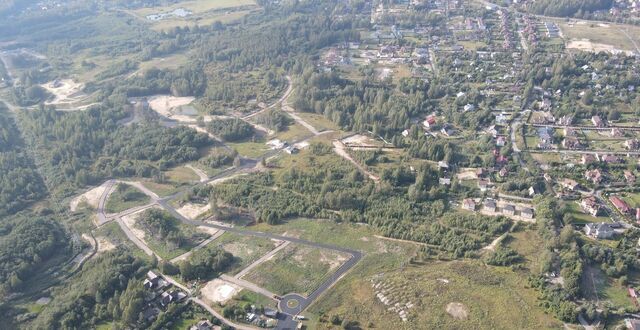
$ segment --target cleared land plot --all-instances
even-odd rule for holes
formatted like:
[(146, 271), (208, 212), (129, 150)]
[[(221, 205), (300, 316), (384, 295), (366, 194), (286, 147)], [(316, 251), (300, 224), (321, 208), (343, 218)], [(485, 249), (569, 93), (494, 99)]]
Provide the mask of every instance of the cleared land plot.
[(563, 325), (545, 313), (543, 309), (538, 307), (537, 294), (533, 289), (526, 289), (526, 279), (505, 268), (488, 267), (477, 261), (431, 262), (421, 266), (408, 266), (403, 269), (366, 275), (359, 273), (367, 267), (377, 268), (375, 259), (367, 258), (362, 266), (358, 268), (358, 274), (353, 274), (327, 293), (319, 302), (311, 306), (310, 312), (331, 315), (337, 314), (373, 328), (386, 329), (410, 329), (427, 328), (450, 329), (542, 329), (559, 328)]
[(150, 199), (147, 195), (130, 185), (119, 183), (107, 201), (105, 208), (106, 213), (118, 213), (137, 206), (141, 206), (149, 203)]
[(590, 24), (583, 21), (579, 21), (575, 23), (570, 23), (559, 21), (558, 23), (567, 42), (567, 48), (581, 50), (596, 52), (605, 51), (609, 52), (616, 51), (636, 51), (635, 47), (627, 35), (621, 31), (626, 31), (628, 35), (632, 37), (640, 34), (640, 28), (634, 26), (615, 24)]
[(234, 275), (238, 273), (243, 269), (273, 249), (277, 246), (276, 242), (268, 239), (241, 235), (227, 232), (210, 244), (215, 244), (226, 251), (234, 255), (235, 261), (232, 266), (229, 267), (227, 273)]
[(296, 293), (308, 295), (312, 292), (334, 271), (348, 259), (348, 255), (330, 250), (313, 248), (311, 247), (291, 244), (275, 255), (273, 259), (267, 260), (244, 277), (244, 279), (279, 294)]
[(161, 182), (147, 181), (141, 181), (142, 185), (153, 192), (162, 197), (170, 195), (178, 191), (183, 188), (199, 181), (200, 178), (191, 169), (184, 167), (178, 167), (164, 172), (165, 179)]
[(206, 301), (213, 303), (223, 304), (232, 298), (242, 290), (239, 286), (223, 280), (219, 279), (214, 279), (206, 284), (201, 290), (201, 294)]
[(70, 210), (74, 213), (79, 207), (79, 206), (83, 204), (95, 209), (98, 208), (99, 201), (102, 195), (106, 190), (108, 185), (106, 182), (100, 186), (94, 188), (74, 198), (70, 203)]
[(300, 112), (296, 112), (296, 114), (319, 131), (334, 130), (338, 130), (339, 128), (338, 126), (328, 119), (321, 115), (313, 113)]

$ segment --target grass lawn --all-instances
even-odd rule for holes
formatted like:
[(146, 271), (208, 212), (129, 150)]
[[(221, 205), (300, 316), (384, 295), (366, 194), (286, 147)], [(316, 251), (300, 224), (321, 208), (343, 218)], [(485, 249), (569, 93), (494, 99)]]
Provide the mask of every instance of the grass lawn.
[(536, 229), (530, 230), (520, 230), (509, 234), (503, 241), (504, 246), (511, 248), (518, 252), (524, 259), (524, 266), (532, 272), (537, 272), (541, 267), (540, 262), (542, 262), (540, 250), (540, 246), (543, 246), (544, 242), (542, 238), (539, 235)]
[(269, 148), (266, 144), (265, 145), (266, 141), (259, 140), (255, 142), (249, 141), (245, 142), (241, 142), (227, 143), (227, 145), (234, 149), (242, 156), (252, 158), (257, 158), (261, 156), (269, 150)]
[(280, 251), (272, 258), (264, 262), (244, 277), (244, 279), (267, 289), (275, 293), (282, 295), (290, 293), (298, 293), (304, 295), (308, 295), (312, 292), (334, 271), (344, 262), (349, 259), (347, 255), (334, 251), (330, 250), (314, 248), (302, 245), (297, 245), (291, 244)]
[(165, 173), (166, 178), (171, 182), (179, 184), (188, 183), (198, 182), (199, 178), (194, 172), (194, 171), (188, 168), (184, 167), (177, 167), (170, 170)]
[(616, 307), (634, 307), (626, 288), (618, 283), (615, 279), (609, 278), (598, 268), (590, 266), (586, 266), (581, 286), (584, 290), (586, 298), (593, 301), (608, 301)]
[(151, 258), (136, 246), (136, 245), (131, 242), (116, 222), (111, 222), (98, 228), (94, 231), (94, 235), (98, 240), (102, 237), (115, 246), (121, 246), (125, 247), (130, 250), (133, 255), (139, 258), (146, 259)]
[(235, 234), (233, 233), (227, 232), (211, 243), (216, 245), (228, 252), (234, 255), (235, 261), (233, 265), (228, 269), (228, 273), (234, 275), (276, 247), (275, 242), (268, 239)]
[(296, 114), (315, 128), (319, 131), (332, 130), (339, 130), (339, 127), (331, 121), (322, 115), (314, 113), (298, 112)]
[(134, 187), (130, 185), (119, 183), (114, 192), (110, 196), (106, 204), (106, 213), (116, 213), (121, 212), (134, 207), (144, 205), (149, 203), (150, 199), (149, 197)]
[(640, 207), (640, 193), (630, 193), (626, 192), (621, 194), (622, 199), (626, 201), (629, 205), (630, 207), (635, 208)]
[(572, 201), (568, 201), (565, 205), (567, 205), (569, 211), (573, 216), (576, 224), (583, 224), (597, 222), (606, 222), (608, 223), (612, 221), (609, 217), (603, 216), (594, 217), (589, 214), (585, 213), (577, 202)]
[(277, 133), (275, 137), (283, 141), (292, 142), (301, 141), (314, 135), (311, 132), (301, 125), (297, 123), (295, 123), (289, 126), (288, 126), (287, 130)]
[(184, 167), (177, 167), (164, 172), (165, 177), (165, 181), (161, 183), (150, 181), (142, 181), (142, 183), (145, 187), (162, 197), (173, 194), (184, 188), (193, 184), (199, 182), (199, 177), (191, 169)]

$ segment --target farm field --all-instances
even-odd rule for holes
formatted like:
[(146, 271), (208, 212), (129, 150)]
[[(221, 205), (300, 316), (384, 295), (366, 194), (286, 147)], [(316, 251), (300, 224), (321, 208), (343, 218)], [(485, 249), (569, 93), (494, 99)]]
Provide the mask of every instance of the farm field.
[(315, 290), (330, 273), (336, 270), (344, 262), (348, 260), (348, 256), (331, 250), (319, 249), (310, 247), (291, 244), (276, 254), (273, 258), (266, 261), (245, 276), (244, 279), (267, 289), (277, 294), (283, 295), (289, 293), (298, 293), (304, 295), (308, 295)]

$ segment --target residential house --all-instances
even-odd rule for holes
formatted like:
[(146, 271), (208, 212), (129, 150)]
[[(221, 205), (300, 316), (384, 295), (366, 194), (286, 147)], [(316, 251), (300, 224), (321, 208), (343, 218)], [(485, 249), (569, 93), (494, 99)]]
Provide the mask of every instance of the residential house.
[(462, 204), (463, 209), (471, 211), (475, 211), (476, 205), (475, 201), (472, 199), (468, 198), (463, 200), (463, 206)]
[(508, 117), (506, 114), (502, 113), (496, 115), (495, 120), (496, 124), (503, 125), (504, 125), (508, 123)]
[(490, 183), (486, 180), (479, 180), (478, 182), (478, 186), (481, 191), (484, 192), (488, 190), (490, 185)]
[(565, 138), (566, 137), (573, 137), (577, 136), (577, 131), (573, 128), (569, 127), (565, 127), (563, 130)]
[(602, 182), (603, 176), (600, 170), (599, 169), (595, 169), (593, 170), (589, 170), (585, 172), (585, 178), (595, 184), (598, 184)]
[(448, 137), (453, 136), (455, 133), (455, 131), (450, 125), (446, 124), (442, 126), (441, 132), (442, 134)]
[(594, 126), (597, 127), (605, 127), (605, 123), (604, 122), (600, 117), (601, 116), (592, 116), (591, 120)]
[(432, 115), (428, 115), (423, 123), (423, 126), (427, 129), (431, 129), (437, 123), (436, 116)]
[(572, 191), (575, 191), (579, 186), (579, 184), (574, 180), (564, 178), (566, 179), (561, 180), (559, 183), (562, 188)]
[(552, 182), (552, 177), (547, 173), (546, 172), (543, 176), (543, 178), (546, 180), (544, 181), (551, 182)]
[(568, 149), (577, 149), (581, 148), (581, 144), (579, 140), (575, 137), (565, 137), (565, 138), (562, 143), (563, 148)]
[(500, 136), (496, 138), (496, 146), (498, 147), (502, 147), (506, 145), (506, 138), (504, 136)]
[(143, 286), (148, 289), (153, 289), (157, 287), (161, 279), (159, 275), (152, 271), (148, 271), (147, 274), (147, 278), (143, 281)]
[(635, 183), (636, 179), (635, 175), (630, 171), (628, 170), (624, 170), (623, 173), (624, 173), (624, 177), (626, 181), (626, 182), (631, 184)]
[(490, 199), (486, 199), (483, 205), (483, 209), (487, 211), (494, 212), (496, 212), (496, 204), (495, 200)]
[(557, 125), (567, 126), (572, 124), (573, 120), (573, 116), (565, 116), (567, 115), (560, 117), (556, 122)]
[(175, 302), (179, 302), (186, 298), (187, 296), (186, 294), (180, 291), (176, 290), (172, 290), (170, 291), (166, 291), (161, 294), (160, 304), (164, 307), (168, 306), (171, 303)]
[(617, 128), (612, 128), (610, 134), (611, 137), (623, 137), (624, 135), (623, 131), (621, 129)]
[(636, 208), (636, 214), (635, 216), (636, 222), (640, 224), (640, 208)]
[(520, 214), (523, 218), (528, 219), (533, 219), (534, 217), (534, 210), (530, 208), (523, 208), (520, 212)]
[(504, 167), (498, 172), (499, 176), (503, 178), (507, 176), (509, 172), (507, 168), (505, 167)]
[(611, 203), (615, 206), (618, 211), (623, 214), (628, 214), (631, 210), (631, 209), (627, 203), (623, 200), (617, 196), (611, 196), (609, 199)]
[(624, 320), (626, 328), (630, 330), (640, 330), (640, 319), (630, 319), (628, 318)]
[(447, 177), (442, 177), (444, 178), (439, 178), (439, 184), (442, 185), (451, 185), (451, 179)]
[(474, 111), (476, 107), (474, 106), (476, 105), (470, 104), (466, 104), (463, 108), (465, 112), (468, 111)]
[(280, 313), (276, 310), (268, 308), (265, 308), (264, 311), (264, 315), (269, 318), (276, 319)]
[(507, 215), (511, 216), (515, 215), (515, 206), (510, 204), (506, 204), (502, 209), (502, 213)]
[(613, 155), (605, 155), (601, 157), (601, 161), (610, 164), (616, 164), (622, 162), (622, 159), (617, 156)]
[(438, 166), (440, 169), (447, 170), (449, 169), (449, 164), (445, 161), (439, 161), (438, 164)]
[(632, 139), (630, 140), (626, 140), (624, 143), (624, 147), (628, 150), (636, 150), (640, 149), (640, 140), (636, 139)]
[(607, 239), (613, 237), (614, 231), (612, 227), (607, 223), (588, 223), (584, 228), (585, 234), (591, 237), (598, 239)]
[(406, 130), (406, 129), (401, 133), (403, 137), (408, 137), (409, 133), (409, 130)]
[(213, 328), (213, 324), (208, 320), (201, 320), (196, 324), (191, 327), (190, 330), (212, 330)]
[(601, 207), (597, 200), (594, 196), (590, 196), (581, 200), (580, 205), (583, 210), (587, 213), (595, 217), (599, 215)]
[(598, 160), (594, 155), (590, 154), (583, 154), (581, 158), (581, 164), (586, 165), (596, 162)]

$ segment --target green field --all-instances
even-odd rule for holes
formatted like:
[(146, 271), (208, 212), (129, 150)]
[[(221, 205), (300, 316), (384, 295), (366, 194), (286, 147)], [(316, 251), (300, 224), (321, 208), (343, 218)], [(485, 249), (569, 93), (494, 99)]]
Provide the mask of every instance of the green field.
[(562, 21), (558, 21), (559, 26), (561, 29), (564, 36), (567, 40), (576, 39), (587, 39), (594, 43), (609, 45), (622, 50), (634, 51), (635, 47), (629, 38), (622, 32), (623, 30), (627, 32), (631, 38), (640, 34), (640, 28), (635, 26), (616, 24), (608, 24), (604, 25), (592, 23), (578, 24), (572, 24)]
[(331, 250), (319, 249), (306, 246), (294, 245), (290, 245), (277, 253), (274, 257), (261, 264), (243, 278), (275, 293), (282, 295), (289, 293), (298, 293), (304, 295), (308, 295), (312, 292), (334, 271), (345, 261), (348, 260), (348, 256)]
[(105, 207), (107, 213), (118, 213), (134, 207), (149, 204), (150, 198), (142, 192), (130, 185), (119, 183), (114, 191), (110, 196)]
[(581, 286), (583, 288), (585, 297), (590, 300), (595, 301), (609, 301), (614, 307), (629, 308), (635, 307), (631, 299), (628, 295), (627, 289), (611, 278), (609, 278), (598, 268), (587, 266), (584, 273)]
[(319, 114), (302, 112), (297, 112), (296, 114), (309, 124), (313, 126), (316, 130), (320, 131), (333, 130), (339, 130), (339, 127), (331, 121), (323, 116)]

